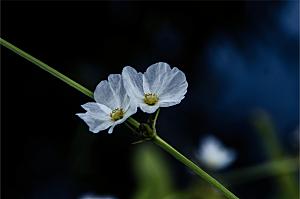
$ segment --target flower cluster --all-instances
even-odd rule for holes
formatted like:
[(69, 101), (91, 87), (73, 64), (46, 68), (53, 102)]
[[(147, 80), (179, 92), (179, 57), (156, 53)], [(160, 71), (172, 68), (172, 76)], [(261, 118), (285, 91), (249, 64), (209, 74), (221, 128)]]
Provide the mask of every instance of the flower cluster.
[(94, 93), (94, 98), (96, 102), (90, 102), (81, 106), (86, 110), (86, 113), (78, 113), (77, 115), (86, 122), (91, 132), (96, 133), (102, 130), (109, 129), (108, 133), (112, 133), (115, 126), (125, 121), (129, 117), (137, 112), (138, 107), (144, 112), (149, 113), (153, 113), (160, 107), (167, 107), (179, 104), (186, 94), (188, 85), (186, 79), (185, 74), (176, 67), (172, 68), (166, 63), (160, 62), (150, 66), (144, 74), (136, 71), (133, 67), (127, 66), (123, 68), (122, 74), (113, 74), (109, 75), (108, 80), (101, 81), (97, 86)]

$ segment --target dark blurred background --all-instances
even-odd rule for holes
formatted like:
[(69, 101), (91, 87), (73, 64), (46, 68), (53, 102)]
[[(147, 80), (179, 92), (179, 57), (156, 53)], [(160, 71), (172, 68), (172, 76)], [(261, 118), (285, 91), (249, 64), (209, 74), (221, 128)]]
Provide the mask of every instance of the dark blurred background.
[[(285, 152), (289, 156), (298, 156), (299, 132), (299, 1), (207, 2), (122, 2), (116, 1), (94, 2), (14, 2), (3, 1), (1, 8), (1, 37), (53, 67), (93, 91), (98, 83), (112, 73), (121, 73), (123, 66), (130, 65), (143, 72), (151, 64), (162, 61), (185, 72), (189, 86), (185, 99), (177, 106), (162, 109), (158, 123), (160, 135), (185, 154), (192, 158), (201, 138), (208, 134), (213, 134), (237, 152), (237, 160), (227, 170), (232, 170), (262, 163), (267, 159), (264, 145), (255, 129), (252, 120), (258, 110), (263, 110), (270, 116)], [(1, 48), (2, 140), (1, 144), (2, 158), (2, 198), (33, 199), (66, 199), (78, 198), (82, 193), (91, 192), (101, 195), (113, 195), (122, 199), (130, 198), (134, 193), (138, 185), (132, 168), (132, 158), (137, 146), (130, 144), (137, 140), (123, 124), (117, 127), (112, 135), (102, 132), (95, 134), (90, 133), (86, 125), (74, 114), (84, 111), (79, 106), (92, 100), (5, 48)], [(272, 177), (256, 181), (252, 181), (230, 188), (242, 198), (275, 198), (277, 188)], [(180, 188), (186, 188), (196, 177), (191, 175), (186, 168), (165, 153), (166, 160), (170, 163), (176, 186)], [(145, 119), (145, 115), (140, 112), (133, 117)]]

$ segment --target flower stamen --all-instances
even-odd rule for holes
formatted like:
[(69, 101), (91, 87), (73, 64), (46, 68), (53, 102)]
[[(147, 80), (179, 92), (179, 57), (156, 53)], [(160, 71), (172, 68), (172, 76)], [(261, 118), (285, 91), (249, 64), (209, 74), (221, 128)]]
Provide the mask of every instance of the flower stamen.
[(159, 99), (157, 95), (152, 93), (146, 93), (144, 96), (144, 102), (149, 105), (151, 106), (155, 105), (158, 101)]
[(110, 114), (111, 119), (112, 121), (116, 121), (122, 119), (124, 115), (123, 109), (121, 108), (117, 108), (113, 110)]

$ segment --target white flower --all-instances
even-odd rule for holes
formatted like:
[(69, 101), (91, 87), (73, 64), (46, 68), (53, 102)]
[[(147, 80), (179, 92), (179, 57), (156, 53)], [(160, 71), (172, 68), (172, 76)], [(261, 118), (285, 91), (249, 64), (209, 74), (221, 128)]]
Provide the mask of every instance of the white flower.
[(123, 69), (122, 74), (123, 79), (125, 87), (130, 97), (134, 100), (141, 110), (148, 113), (152, 113), (156, 111), (159, 107), (167, 107), (175, 105), (180, 103), (187, 91), (188, 84), (184, 73), (175, 67), (172, 70), (167, 63), (160, 62), (150, 66), (144, 74), (137, 72), (133, 67), (127, 66)]
[(75, 115), (77, 115), (86, 122), (89, 127), (89, 130), (94, 133), (98, 133), (99, 131), (104, 130), (110, 127), (108, 133), (112, 133), (115, 126), (123, 122), (130, 116), (135, 113), (136, 113), (137, 109), (136, 104), (132, 102), (125, 89), (122, 78), (120, 74), (112, 74), (108, 76), (108, 80), (101, 81), (97, 86), (94, 93), (94, 97), (96, 102), (90, 102), (81, 106), (88, 112), (84, 113), (79, 113)]
[(226, 149), (219, 140), (212, 136), (211, 136), (204, 138), (201, 143), (196, 154), (197, 157), (202, 164), (208, 168), (215, 170), (223, 169), (224, 168), (228, 166), (235, 160), (236, 156), (235, 152), (234, 151), (230, 149)]

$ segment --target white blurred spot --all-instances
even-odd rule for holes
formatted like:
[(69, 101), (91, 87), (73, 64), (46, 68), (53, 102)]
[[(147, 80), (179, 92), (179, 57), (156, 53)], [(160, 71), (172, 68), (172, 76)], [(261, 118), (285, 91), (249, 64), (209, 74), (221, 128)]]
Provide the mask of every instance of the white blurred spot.
[(84, 194), (77, 199), (117, 199), (117, 198), (110, 196), (98, 196), (93, 194), (87, 193), (89, 194)]
[(222, 169), (230, 165), (236, 158), (236, 154), (233, 150), (225, 148), (219, 140), (212, 136), (207, 136), (209, 137), (204, 138), (199, 146), (198, 150), (196, 154), (196, 155), (198, 159), (201, 163), (202, 164), (209, 169), (216, 170)]

